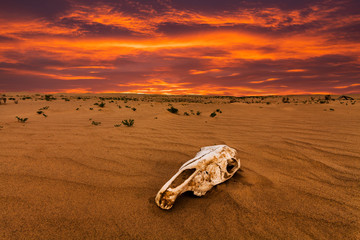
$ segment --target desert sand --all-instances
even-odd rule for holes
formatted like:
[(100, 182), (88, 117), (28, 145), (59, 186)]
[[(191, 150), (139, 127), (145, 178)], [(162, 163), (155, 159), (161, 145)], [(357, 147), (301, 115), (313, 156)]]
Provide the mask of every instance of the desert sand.
[[(6, 93), (7, 103), (0, 105), (0, 239), (360, 239), (360, 95), (351, 95), (355, 100), (339, 100), (337, 95), (325, 101), (325, 96), (289, 96), (289, 103), (281, 97), (235, 98), (223, 97), (122, 95), (118, 94), (98, 95), (55, 94), (46, 101), (44, 94)], [(164, 183), (170, 179), (184, 162), (194, 157), (201, 147), (223, 143), (238, 150), (242, 168), (228, 181), (215, 187), (201, 198), (188, 193), (183, 194), (169, 211), (160, 209), (154, 202), (155, 196)], [(125, 119), (135, 119), (134, 127), (115, 126)], [(177, 115), (167, 111), (169, 104), (180, 110)], [(18, 122), (16, 118), (29, 118), (25, 123)], [(93, 103), (106, 103), (103, 108)], [(214, 110), (217, 116), (209, 117)]]

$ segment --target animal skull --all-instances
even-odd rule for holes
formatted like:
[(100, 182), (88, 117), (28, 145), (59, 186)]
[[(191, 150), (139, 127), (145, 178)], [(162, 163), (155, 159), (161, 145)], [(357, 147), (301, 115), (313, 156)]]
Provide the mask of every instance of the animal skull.
[(201, 151), (197, 153), (195, 157), (181, 166), (179, 170), (160, 190), (157, 194), (155, 201), (158, 206), (163, 209), (170, 209), (178, 196), (187, 191), (192, 191), (195, 195), (200, 196), (205, 195), (212, 187), (225, 181), (231, 178), (240, 167), (240, 159), (236, 159), (236, 150), (225, 145), (217, 145), (213, 146), (209, 146), (201, 148)]

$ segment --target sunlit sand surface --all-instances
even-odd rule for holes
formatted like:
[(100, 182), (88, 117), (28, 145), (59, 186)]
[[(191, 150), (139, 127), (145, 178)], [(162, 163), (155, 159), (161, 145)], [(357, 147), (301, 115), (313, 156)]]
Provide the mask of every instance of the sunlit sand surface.
[[(129, 95), (54, 95), (56, 100), (46, 101), (43, 95), (7, 93), (7, 103), (0, 105), (0, 239), (356, 239), (360, 238), (360, 95), (351, 95), (355, 100), (338, 100), (338, 96), (330, 96), (335, 100), (325, 101), (322, 96), (289, 96), (289, 103), (283, 103), (283, 97), (243, 98), (180, 97)], [(193, 157), (203, 146), (225, 144), (238, 150), (242, 168), (228, 181), (215, 187), (204, 196), (200, 198), (187, 193), (178, 198), (173, 208), (169, 211), (161, 210), (154, 202), (155, 195), (161, 187), (179, 168), (182, 164)], [(134, 127), (113, 127), (126, 119), (134, 119)], [(178, 109), (178, 115), (168, 112), (169, 104)], [(29, 119), (24, 123), (18, 122), (16, 116)], [(46, 106), (50, 108), (41, 110), (47, 117), (36, 112)], [(93, 103), (105, 103), (103, 109)], [(216, 117), (209, 117), (215, 111)], [(100, 101), (99, 97), (109, 97)], [(102, 122), (95, 126), (93, 122)], [(23, 100), (24, 96), (32, 98)]]

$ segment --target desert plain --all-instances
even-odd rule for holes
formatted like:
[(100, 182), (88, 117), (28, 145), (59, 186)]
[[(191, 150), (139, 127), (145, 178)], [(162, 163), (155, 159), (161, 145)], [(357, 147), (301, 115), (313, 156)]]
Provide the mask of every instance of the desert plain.
[[(360, 239), (360, 95), (349, 95), (350, 98), (332, 95), (247, 97), (173, 96), (111, 94), (60, 94), (6, 93), (7, 102), (0, 105), (0, 239)], [(202, 146), (225, 144), (237, 150), (241, 163), (241, 169), (229, 180), (215, 187), (202, 197), (196, 197), (189, 192), (179, 197), (171, 210), (161, 210), (153, 200), (159, 190), (178, 170), (183, 163), (194, 157)], [(134, 119), (134, 126), (125, 126), (121, 121)], [(172, 107), (179, 110), (176, 114), (167, 110)]]

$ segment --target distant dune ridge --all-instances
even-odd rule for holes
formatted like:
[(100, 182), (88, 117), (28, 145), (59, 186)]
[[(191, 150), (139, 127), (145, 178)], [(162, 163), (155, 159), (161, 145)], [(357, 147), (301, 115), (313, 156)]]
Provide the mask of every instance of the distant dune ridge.
[[(101, 95), (5, 93), (6, 103), (2, 101), (0, 107), (0, 239), (360, 239), (360, 95), (334, 96), (300, 96), (234, 97), (135, 95), (106, 94)], [(165, 211), (156, 206), (154, 197), (166, 181), (177, 172), (180, 166), (195, 155), (201, 147), (224, 144), (235, 148), (241, 161), (241, 168), (231, 179), (213, 188), (204, 197), (196, 197), (189, 193), (180, 196), (171, 210)], [(173, 107), (179, 111), (167, 111)]]

